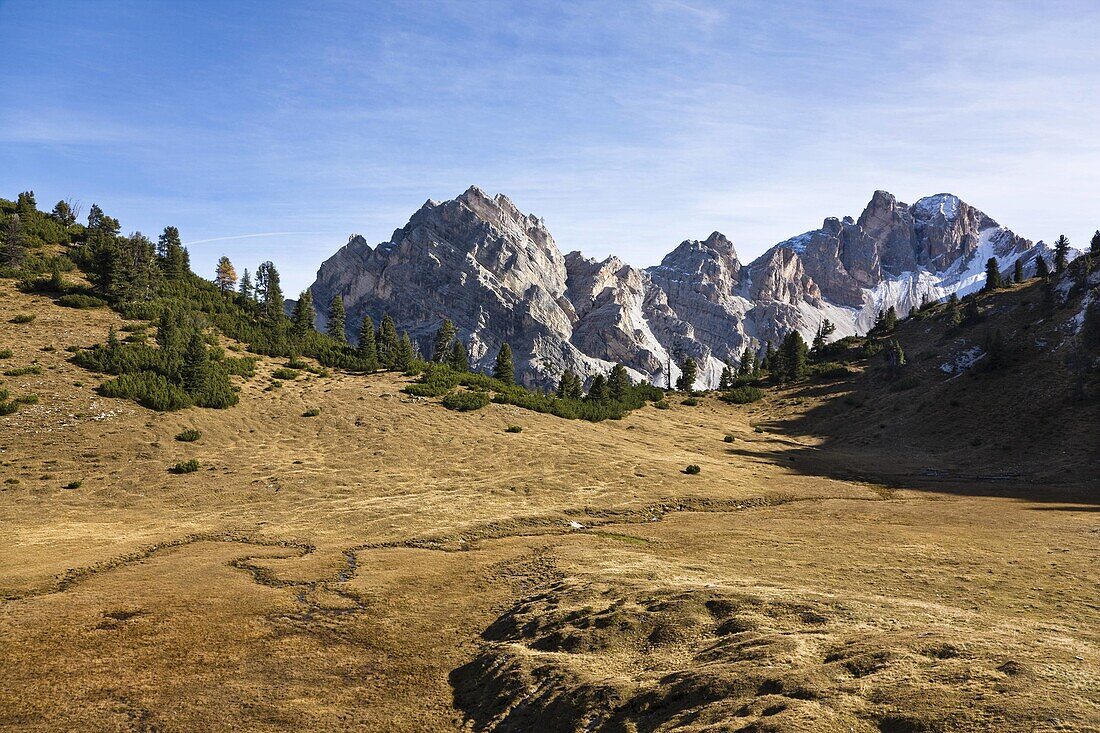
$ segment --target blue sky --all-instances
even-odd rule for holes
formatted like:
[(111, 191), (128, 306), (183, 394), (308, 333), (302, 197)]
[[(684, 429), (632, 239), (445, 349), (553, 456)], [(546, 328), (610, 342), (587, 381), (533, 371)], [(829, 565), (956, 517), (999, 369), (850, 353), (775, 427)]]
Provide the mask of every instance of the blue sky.
[(1100, 2), (719, 2), (660, 0), (629, 2), (157, 2), (0, 0), (0, 197), (33, 188), (41, 205), (69, 197), (100, 205), (130, 229), (155, 234), (168, 223), (178, 226), (191, 247), (195, 270), (211, 275), (215, 258), (227, 253), (240, 270), (270, 258), (277, 262), (290, 295), (309, 284), (320, 262), (358, 232), (373, 243), (387, 240), (427, 198), (450, 199), (471, 184), (509, 195), (522, 209), (543, 216), (562, 249), (598, 256), (614, 253), (637, 265), (654, 264), (679, 241), (724, 231), (746, 261), (786, 237), (819, 226), (825, 215), (857, 215), (877, 187), (908, 201), (943, 190), (958, 194), (1026, 237), (1050, 241), (1063, 231), (1080, 247), (1100, 221)]

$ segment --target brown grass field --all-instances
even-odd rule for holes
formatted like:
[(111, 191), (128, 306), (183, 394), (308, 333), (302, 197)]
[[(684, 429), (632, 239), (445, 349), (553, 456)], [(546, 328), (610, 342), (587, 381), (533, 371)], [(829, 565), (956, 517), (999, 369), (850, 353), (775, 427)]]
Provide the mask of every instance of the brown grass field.
[[(118, 316), (107, 310), (66, 310), (1, 280), (0, 345), (14, 350), (0, 371), (36, 364), (42, 373), (1, 378), (3, 388), (41, 398), (0, 422), (0, 729), (25, 731), (816, 731), (906, 733), (930, 731), (1096, 731), (1100, 729), (1100, 525), (1090, 454), (1065, 455), (1053, 447), (1043, 483), (1027, 475), (983, 476), (984, 453), (912, 448), (903, 434), (864, 421), (845, 439), (814, 433), (813, 425), (852, 423), (837, 411), (837, 390), (772, 390), (762, 403), (734, 407), (707, 396), (698, 407), (644, 408), (622, 420), (590, 425), (496, 404), (461, 414), (399, 392), (404, 380), (396, 375), (303, 377), (266, 392), (276, 360), (263, 360), (236, 408), (159, 413), (94, 393), (100, 377), (69, 363), (65, 347), (101, 341)], [(202, 465), (194, 474), (172, 475), (167, 468), (192, 457)], [(194, 444), (173, 439), (191, 426), (203, 434)], [(25, 311), (38, 314), (30, 325), (9, 322)], [(986, 420), (990, 435), (1010, 429)]]

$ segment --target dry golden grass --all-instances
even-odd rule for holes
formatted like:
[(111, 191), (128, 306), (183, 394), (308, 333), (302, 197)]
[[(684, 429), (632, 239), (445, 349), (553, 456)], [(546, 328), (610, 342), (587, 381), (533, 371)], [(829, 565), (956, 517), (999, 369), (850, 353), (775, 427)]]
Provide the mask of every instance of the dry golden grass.
[[(621, 421), (592, 425), (495, 405), (469, 414), (405, 396), (395, 375), (302, 377), (265, 393), (276, 360), (263, 360), (236, 408), (159, 414), (93, 393), (98, 377), (68, 363), (64, 346), (100, 341), (117, 316), (105, 310), (67, 311), (0, 280), (0, 344), (15, 351), (3, 367), (40, 364), (43, 374), (2, 379), (13, 393), (37, 392), (40, 402), (0, 421), (0, 726), (13, 730), (611, 730), (1096, 730), (1100, 722), (1100, 590), (1096, 581), (1100, 525), (1095, 505), (988, 495), (988, 487), (953, 484), (937, 491), (895, 475), (889, 489), (864, 476), (842, 479), (836, 462), (852, 455), (810, 429), (757, 433), (754, 424), (784, 425), (827, 398), (787, 393), (743, 408), (704, 398), (699, 406), (640, 410)], [(853, 472), (872, 474), (892, 453), (860, 445), (868, 463)], [(193, 457), (202, 463), (197, 473), (172, 476), (167, 467)], [(203, 433), (196, 443), (173, 440), (190, 426)], [(14, 313), (37, 312), (33, 324), (10, 324)], [(702, 467), (698, 477), (681, 473), (688, 463)]]

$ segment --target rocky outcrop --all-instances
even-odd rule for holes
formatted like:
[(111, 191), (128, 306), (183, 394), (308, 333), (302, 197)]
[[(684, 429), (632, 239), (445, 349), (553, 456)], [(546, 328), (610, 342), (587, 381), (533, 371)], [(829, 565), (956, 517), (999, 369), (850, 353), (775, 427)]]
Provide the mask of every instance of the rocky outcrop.
[(731, 241), (717, 231), (704, 240), (684, 240), (656, 266), (642, 271), (612, 256), (600, 262), (575, 252), (563, 256), (540, 218), (520, 211), (505, 195), (491, 196), (474, 186), (449, 202), (428, 201), (388, 241), (373, 248), (358, 235), (322, 265), (311, 288), (321, 324), (334, 294), (344, 296), (351, 336), (366, 315), (377, 320), (387, 312), (427, 355), (435, 331), (445, 317), (454, 322), (476, 365), (487, 369), (502, 343), (511, 344), (522, 380), (530, 386), (550, 386), (566, 368), (588, 377), (609, 370), (614, 363), (626, 364), (636, 377), (663, 384), (680, 376), (676, 364), (690, 355), (700, 366), (699, 386), (713, 386), (725, 364), (736, 364), (745, 348), (760, 349), (768, 341), (777, 342), (794, 328), (809, 338), (826, 317), (837, 326), (836, 337), (865, 331), (879, 310), (893, 305), (903, 313), (923, 300), (973, 291), (983, 284), (985, 260), (995, 256), (1007, 273), (1020, 258), (1033, 270), (1036, 256), (1050, 256), (1046, 246), (1025, 240), (951, 194), (936, 194), (909, 206), (878, 190), (858, 219), (826, 218), (821, 228), (777, 244), (752, 263), (742, 264)]

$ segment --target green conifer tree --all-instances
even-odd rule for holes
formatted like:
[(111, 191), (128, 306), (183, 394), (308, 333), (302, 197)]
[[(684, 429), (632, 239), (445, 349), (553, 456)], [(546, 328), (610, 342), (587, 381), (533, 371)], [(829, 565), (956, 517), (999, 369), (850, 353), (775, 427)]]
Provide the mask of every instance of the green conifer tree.
[(604, 403), (610, 400), (610, 391), (606, 377), (602, 374), (597, 374), (593, 379), (588, 392), (587, 399), (594, 402)]
[(361, 362), (363, 370), (372, 371), (378, 369), (379, 363), (374, 324), (373, 320), (369, 314), (364, 314), (360, 327), (357, 345), (357, 355)]
[(693, 358), (688, 357), (680, 364), (681, 374), (677, 381), (676, 385), (677, 391), (690, 392), (694, 391), (697, 377), (697, 365)]
[(210, 377), (211, 372), (209, 354), (205, 341), (200, 333), (196, 331), (191, 336), (183, 355), (182, 378), (184, 389), (193, 396), (200, 394), (206, 390)]
[(447, 360), (452, 351), (452, 342), (455, 338), (456, 334), (456, 330), (454, 324), (448, 319), (444, 319), (435, 336), (432, 357), (432, 362), (442, 363)]
[(1094, 256), (1100, 256), (1100, 229), (1098, 229), (1093, 236), (1090, 243), (1090, 253)]
[(279, 274), (274, 264), (270, 261), (266, 261), (257, 268), (256, 275), (256, 297), (259, 302), (261, 314), (269, 323), (276, 324), (281, 322), (284, 316), (284, 299), (281, 287)]
[(783, 342), (781, 350), (782, 358), (782, 367), (778, 372), (781, 381), (793, 381), (805, 377), (809, 371), (808, 348), (800, 333), (795, 329), (788, 333)]
[(468, 352), (464, 344), (461, 340), (456, 338), (453, 343), (448, 359), (448, 364), (453, 370), (461, 372), (466, 372), (470, 371), (470, 364)]
[(1068, 238), (1064, 234), (1059, 236), (1055, 243), (1055, 273), (1060, 274), (1064, 272), (1068, 264), (1068, 254), (1070, 246)]
[(346, 325), (346, 313), (342, 295), (336, 294), (331, 301), (327, 326), (327, 334), (337, 342), (347, 344)]
[(1014, 264), (1013, 282), (1017, 284), (1021, 283), (1025, 280), (1022, 258), (1017, 258)]
[(293, 329), (297, 334), (302, 335), (314, 330), (316, 313), (314, 307), (311, 289), (303, 290), (300, 294), (292, 316), (292, 325)]
[(400, 346), (400, 339), (394, 322), (388, 314), (384, 314), (378, 332), (378, 355), (381, 365), (387, 369), (393, 369), (397, 367), (398, 354)]
[(505, 383), (510, 385), (515, 383), (515, 373), (512, 352), (509, 344), (506, 342), (502, 344), (495, 361), (493, 371), (493, 377)]
[(247, 300), (251, 300), (253, 296), (253, 283), (248, 269), (246, 268), (243, 272), (239, 286), (239, 292), (242, 297)]
[(993, 291), (1003, 287), (1003, 282), (998, 262), (995, 257), (990, 257), (987, 261), (985, 269), (986, 271), (986, 281), (983, 289), (986, 291)]
[(728, 390), (732, 386), (733, 380), (733, 376), (731, 368), (726, 364), (721, 372), (718, 389), (722, 391)]
[(1045, 257), (1040, 253), (1036, 258), (1036, 268), (1035, 277), (1040, 278), (1047, 278), (1050, 274), (1050, 269)]
[(407, 332), (403, 332), (400, 339), (395, 364), (395, 368), (399, 371), (405, 372), (411, 369), (416, 356), (415, 349)]
[(623, 401), (627, 396), (631, 383), (629, 375), (625, 366), (621, 364), (616, 364), (612, 369), (609, 376), (608, 383), (611, 399), (618, 401)]

